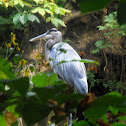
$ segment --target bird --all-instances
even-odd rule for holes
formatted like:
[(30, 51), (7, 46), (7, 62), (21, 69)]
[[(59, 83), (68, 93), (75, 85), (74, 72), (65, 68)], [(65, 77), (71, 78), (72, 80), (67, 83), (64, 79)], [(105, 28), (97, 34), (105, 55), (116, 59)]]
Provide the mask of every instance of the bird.
[[(62, 34), (58, 29), (54, 28), (52, 28), (43, 34), (33, 38), (28, 41), (34, 42), (32, 41), (35, 41), (44, 39), (46, 40), (45, 49), (45, 55), (47, 60), (50, 64), (52, 69), (53, 69), (54, 73), (55, 73), (67, 83), (69, 87), (74, 88), (78, 91), (79, 94), (86, 95), (88, 92), (88, 88), (87, 77), (85, 64), (81, 62), (78, 61), (81, 60), (81, 59), (77, 52), (74, 50), (72, 46), (71, 46), (67, 43), (62, 41)], [(72, 61), (73, 60), (75, 61)]]

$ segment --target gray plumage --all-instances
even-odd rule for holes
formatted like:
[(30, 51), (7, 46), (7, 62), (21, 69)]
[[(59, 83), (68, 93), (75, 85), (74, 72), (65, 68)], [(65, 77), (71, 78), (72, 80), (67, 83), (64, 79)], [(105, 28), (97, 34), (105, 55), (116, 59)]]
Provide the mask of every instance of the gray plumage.
[[(79, 60), (81, 59), (77, 52), (68, 44), (64, 42), (62, 42), (62, 36), (61, 32), (54, 28), (47, 31), (47, 32), (41, 35), (31, 39), (29, 40), (32, 41), (38, 40), (43, 38), (48, 40), (47, 41), (45, 45), (45, 53), (47, 61), (50, 62), (51, 68), (53, 68), (54, 72), (58, 74), (63, 80), (67, 82), (69, 86), (74, 87), (80, 94), (84, 94), (84, 95), (88, 93), (88, 89), (87, 78), (86, 71), (84, 63), (82, 63), (78, 61), (72, 61), (73, 60)], [(62, 61), (69, 61), (64, 63), (59, 64)], [(51, 59), (53, 60), (48, 60)], [(72, 62), (70, 62), (71, 60)], [(57, 65), (58, 64), (60, 65)]]

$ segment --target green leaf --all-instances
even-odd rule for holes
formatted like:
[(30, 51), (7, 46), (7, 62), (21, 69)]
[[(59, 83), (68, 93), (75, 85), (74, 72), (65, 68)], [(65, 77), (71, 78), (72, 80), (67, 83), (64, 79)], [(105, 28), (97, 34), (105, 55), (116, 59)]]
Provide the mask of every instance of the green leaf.
[(100, 10), (104, 8), (105, 8), (106, 5), (113, 1), (114, 0), (78, 0), (78, 2), (80, 6), (81, 12), (84, 13), (95, 11)]
[(34, 15), (29, 13), (30, 14), (27, 14), (28, 19), (33, 22), (34, 21), (36, 20), (39, 24), (40, 22), (40, 21), (37, 16)]
[(10, 65), (4, 58), (0, 57), (0, 79), (11, 79), (15, 78), (15, 75), (13, 73)]
[(117, 113), (118, 115), (119, 109), (112, 106), (110, 106), (109, 109), (116, 117)]
[(65, 22), (60, 19), (54, 17), (55, 18), (52, 18), (51, 22), (53, 22), (51, 23), (57, 27), (58, 27), (58, 24), (63, 25), (61, 26), (65, 27), (67, 26), (63, 23)]
[(32, 77), (32, 81), (33, 83), (36, 87), (40, 87), (47, 86), (49, 83), (49, 76), (46, 75), (46, 73), (42, 74), (38, 73), (38, 74)]
[(49, 8), (50, 11), (52, 8), (52, 6), (50, 4), (46, 3), (44, 4), (44, 8)]
[[(40, 0), (32, 0), (35, 1), (38, 4), (40, 2)], [(42, 1), (42, 0), (41, 0)]]
[(40, 13), (43, 17), (45, 14), (45, 10), (41, 8), (38, 8), (39, 15)]
[(103, 45), (104, 41), (100, 40), (102, 41), (98, 41), (94, 44), (98, 47), (99, 47)]
[(50, 80), (50, 84), (53, 84), (57, 79), (57, 74), (53, 73), (52, 75), (51, 73)]
[(23, 9), (24, 5), (24, 4), (22, 0), (18, 0), (18, 2), (21, 6)]
[(27, 124), (28, 125), (30, 125), (40, 121), (46, 117), (48, 116), (51, 111), (51, 110), (47, 105), (41, 104), (31, 100), (31, 101), (25, 103), (23, 108), (23, 112), (22, 110), (21, 114), (23, 117), (23, 118)]
[[(105, 24), (106, 27), (110, 27), (110, 29), (114, 26), (112, 25), (114, 24), (108, 23)], [(111, 33), (112, 33), (112, 32), (111, 31)]]
[(13, 58), (14, 63), (17, 65), (20, 59), (20, 58), (19, 54), (15, 54)]
[(51, 10), (47, 9), (44, 8), (45, 12), (46, 12), (51, 15), (53, 15), (53, 12)]
[(111, 126), (126, 126), (126, 124), (122, 122), (116, 122), (110, 125)]
[(96, 26), (100, 29), (98, 30), (106, 30), (108, 28), (105, 26)]
[(10, 18), (5, 18), (1, 16), (0, 17), (0, 24), (2, 25), (7, 24), (11, 24), (12, 22)]
[(62, 11), (63, 15), (66, 13), (71, 13), (71, 11), (61, 7), (57, 7), (61, 10), (59, 11)]
[[(59, 84), (59, 80), (56, 84), (55, 82), (55, 85), (42, 87), (41, 88), (35, 87), (33, 90), (34, 93), (35, 91), (37, 95), (43, 104), (44, 103), (46, 102), (50, 99), (56, 99), (57, 95), (57, 94), (61, 93), (65, 88), (66, 90), (67, 85), (65, 84), (63, 83), (65, 82), (60, 82)], [(61, 98), (60, 96), (60, 100), (63, 100)], [(62, 93), (63, 95), (65, 94), (63, 93)]]
[(49, 61), (53, 61), (53, 59), (51, 58), (49, 58)]
[(110, 14), (106, 16), (105, 15), (105, 20), (103, 21), (110, 23), (115, 23), (114, 15), (112, 13)]
[(22, 17), (21, 15), (19, 19), (22, 24), (25, 24), (26, 23), (28, 19), (27, 14), (22, 14)]
[(88, 120), (90, 122), (94, 124), (96, 124), (97, 119), (101, 118), (101, 116), (102, 118), (104, 114), (105, 115), (111, 105), (113, 108), (116, 108), (120, 111), (126, 113), (126, 107), (125, 103), (126, 99), (126, 96), (120, 96), (122, 95), (116, 92), (112, 92), (110, 93), (109, 93), (100, 98), (89, 106), (87, 110), (84, 112), (86, 117)]
[(0, 92), (4, 92), (5, 90), (5, 89), (4, 85), (0, 82)]
[(126, 121), (126, 116), (119, 116), (115, 119), (117, 119), (121, 121)]
[(65, 49), (61, 48), (59, 49), (61, 53), (66, 53), (68, 51)]
[(57, 74), (53, 73), (52, 75), (52, 73), (48, 75), (45, 73), (44, 74), (38, 73), (38, 74), (32, 77), (32, 81), (36, 87), (41, 87), (46, 86), (51, 84), (52, 85), (53, 85), (57, 78)]
[(117, 19), (119, 24), (122, 25), (126, 23), (126, 13), (125, 15), (126, 9), (126, 0), (122, 0), (118, 1), (121, 3), (118, 4), (117, 15)]
[(29, 20), (33, 22), (34, 20), (35, 22), (36, 16), (32, 14), (27, 14)]
[(98, 47), (97, 49), (93, 50), (91, 50), (92, 54), (98, 53), (100, 51)]
[(33, 13), (37, 13), (39, 9), (39, 7), (35, 7), (37, 8), (34, 8), (30, 11)]
[(11, 112), (17, 117), (19, 117), (19, 114), (15, 111), (16, 105), (15, 106), (14, 104), (9, 106), (5, 109), (8, 110), (10, 112)]
[(40, 21), (38, 17), (35, 18), (36, 22), (40, 23)]
[(64, 14), (60, 12), (62, 12), (59, 7), (55, 7), (55, 9), (54, 10), (57, 15), (61, 13), (62, 15)]
[(82, 59), (80, 60), (71, 60), (73, 61), (77, 61), (85, 63), (93, 63), (99, 65), (101, 65), (99, 63), (93, 60), (86, 59)]
[(107, 48), (105, 47), (107, 46), (103, 45), (99, 47), (100, 49)]
[(12, 80), (9, 82), (7, 82), (7, 84), (10, 88), (10, 89), (14, 91), (18, 91), (21, 95), (26, 95), (27, 92), (29, 87), (29, 78), (27, 77), (23, 77), (25, 78), (20, 78)]
[(89, 126), (91, 125), (87, 122), (85, 121), (79, 121), (75, 123), (74, 122), (73, 126)]
[(20, 13), (18, 13), (14, 15), (13, 18), (13, 23), (16, 24), (19, 22), (19, 19), (22, 14)]
[(67, 61), (63, 60), (57, 64), (56, 65), (56, 66), (62, 64), (62, 63), (73, 62), (77, 61), (85, 63), (93, 63), (99, 65), (101, 65), (99, 63), (93, 60), (86, 59), (83, 59), (79, 60), (75, 60)]
[(104, 122), (108, 123), (107, 115), (105, 114), (101, 117), (104, 121)]
[(5, 118), (1, 113), (0, 115), (0, 125), (3, 126), (7, 126), (7, 124), (5, 120)]

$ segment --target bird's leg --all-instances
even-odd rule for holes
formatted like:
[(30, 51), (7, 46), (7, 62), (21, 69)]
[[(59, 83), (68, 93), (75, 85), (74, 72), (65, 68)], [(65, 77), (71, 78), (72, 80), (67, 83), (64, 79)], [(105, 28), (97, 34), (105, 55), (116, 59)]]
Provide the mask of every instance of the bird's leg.
[(69, 115), (67, 118), (67, 126), (69, 126)]
[(73, 121), (72, 120), (72, 113), (69, 114), (71, 115), (67, 117), (67, 126), (72, 126)]
[(70, 113), (70, 126), (72, 126), (73, 121), (72, 120), (72, 113)]

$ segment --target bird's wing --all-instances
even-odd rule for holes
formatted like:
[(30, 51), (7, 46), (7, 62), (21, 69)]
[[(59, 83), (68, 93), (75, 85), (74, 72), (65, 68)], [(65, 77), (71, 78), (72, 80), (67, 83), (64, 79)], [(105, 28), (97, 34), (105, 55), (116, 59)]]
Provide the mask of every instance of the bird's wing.
[[(84, 63), (82, 63), (78, 61), (72, 61), (73, 60), (79, 60), (81, 59), (79, 55), (77, 53), (69, 44), (62, 42), (55, 44), (51, 50), (50, 54), (52, 59), (54, 60), (52, 62), (51, 60), (51, 65), (54, 70), (55, 74), (56, 73), (71, 86), (74, 87), (74, 79), (77, 78), (81, 79), (85, 78), (85, 82), (86, 80), (87, 82), (86, 71)], [(67, 61), (69, 62), (62, 63), (60, 64), (61, 61)], [(70, 62), (71, 60), (72, 62)]]

